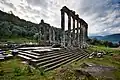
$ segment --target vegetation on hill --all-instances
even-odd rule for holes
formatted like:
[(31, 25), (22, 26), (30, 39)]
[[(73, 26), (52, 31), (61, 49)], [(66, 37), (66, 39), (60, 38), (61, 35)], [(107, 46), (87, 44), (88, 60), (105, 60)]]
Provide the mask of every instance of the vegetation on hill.
[(92, 45), (102, 46), (107, 47), (116, 48), (120, 46), (120, 42), (116, 43), (115, 43), (108, 41), (103, 40), (99, 40), (95, 38), (93, 39), (88, 39), (88, 43)]
[(95, 38), (99, 40), (103, 40), (111, 42), (116, 43), (120, 41), (120, 34), (110, 34), (112, 35), (100, 36), (90, 36), (90, 38), (94, 39)]
[[(32, 23), (32, 22), (21, 19), (13, 14), (12, 13), (10, 14), (0, 11), (0, 41), (3, 41), (11, 39), (11, 40), (15, 38), (26, 38), (27, 41), (27, 39), (34, 40), (32, 39), (37, 39), (38, 33), (39, 35), (39, 31), (41, 28), (41, 35), (42, 33), (41, 37), (44, 37), (44, 29), (47, 33), (48, 35), (49, 33), (48, 34), (49, 31), (49, 27), (51, 27), (49, 24), (43, 22), (45, 21), (41, 20), (42, 22), (38, 24)], [(56, 33), (61, 29), (55, 28), (53, 27), (55, 29), (55, 33)]]

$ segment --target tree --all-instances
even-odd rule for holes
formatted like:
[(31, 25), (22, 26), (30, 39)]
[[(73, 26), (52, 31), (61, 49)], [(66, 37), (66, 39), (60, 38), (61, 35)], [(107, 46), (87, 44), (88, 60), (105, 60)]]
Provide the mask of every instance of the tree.
[(113, 47), (113, 43), (112, 42), (108, 42), (108, 47)]
[(120, 47), (120, 41), (118, 42), (119, 44)]
[(110, 43), (108, 41), (104, 41), (105, 48), (106, 47), (108, 47), (108, 43)]
[(3, 22), (1, 23), (0, 24), (0, 36), (3, 37), (10, 37), (12, 33), (10, 30), (10, 24), (7, 22)]

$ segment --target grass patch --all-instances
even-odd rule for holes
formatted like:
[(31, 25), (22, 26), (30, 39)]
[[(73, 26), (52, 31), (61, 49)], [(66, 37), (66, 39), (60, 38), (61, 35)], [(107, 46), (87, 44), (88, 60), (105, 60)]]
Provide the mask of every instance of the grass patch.
[[(61, 66), (61, 68), (56, 68), (58, 69), (50, 71), (46, 72), (45, 73), (43, 69), (34, 69), (29, 66), (25, 64), (22, 64), (20, 59), (15, 58), (7, 61), (0, 62), (0, 80), (58, 80), (58, 77), (61, 80), (74, 80), (78, 77), (76, 73), (74, 71), (75, 68), (80, 68), (82, 63), (92, 63), (102, 65), (109, 66), (117, 68), (117, 71), (113, 72), (114, 75), (116, 80), (120, 80), (120, 61), (115, 59), (114, 58), (113, 56), (109, 55), (111, 53), (115, 54), (116, 55), (120, 55), (120, 50), (119, 50), (108, 48), (98, 46), (94, 46), (87, 49), (89, 50), (86, 51), (91, 51), (89, 52), (96, 51), (104, 51), (108, 53), (108, 54), (104, 55), (103, 58), (96, 58), (88, 59), (88, 58), (77, 61), (68, 65), (67, 66), (66, 64), (67, 68), (65, 66)], [(81, 80), (90, 80), (92, 79), (85, 78), (83, 79)], [(96, 79), (99, 80), (104, 80), (104, 78), (99, 78), (101, 79)]]
[(20, 59), (17, 59), (16, 58), (6, 61), (0, 62), (0, 80), (53, 80), (54, 77), (53, 76), (55, 75), (53, 71), (47, 72), (42, 72), (44, 71), (40, 72), (38, 69), (34, 69), (29, 66), (25, 64), (22, 64)]
[(105, 51), (107, 54), (112, 53), (116, 54), (120, 54), (120, 49), (116, 49), (107, 47), (99, 46), (92, 46), (90, 47), (86, 50), (90, 52), (90, 53), (94, 51)]
[[(89, 47), (86, 51), (89, 51), (87, 52), (92, 53), (94, 51), (99, 51), (97, 52), (102, 51), (106, 51), (104, 52), (108, 53), (101, 58), (93, 58), (89, 59), (89, 58), (77, 61), (71, 64), (74, 68), (80, 68), (81, 66), (81, 64), (86, 63), (92, 63), (105, 66), (115, 67), (117, 70), (118, 71), (114, 71), (113, 74), (114, 75), (116, 80), (120, 80), (120, 63), (119, 59), (114, 58), (114, 54), (115, 55), (117, 56), (117, 58), (118, 58), (119, 58), (118, 55), (119, 57), (120, 55), (120, 50), (118, 49), (114, 49), (106, 47), (98, 46), (91, 46), (93, 47)], [(105, 79), (101, 79), (99, 80), (103, 80)], [(113, 55), (109, 55), (112, 54), (113, 54)]]
[(15, 37), (11, 38), (6, 39), (8, 38), (5, 39), (2, 39), (1, 42), (8, 42), (6, 41), (17, 43), (24, 43), (33, 42), (34, 43), (38, 41), (35, 40), (30, 38), (18, 37), (17, 38)]

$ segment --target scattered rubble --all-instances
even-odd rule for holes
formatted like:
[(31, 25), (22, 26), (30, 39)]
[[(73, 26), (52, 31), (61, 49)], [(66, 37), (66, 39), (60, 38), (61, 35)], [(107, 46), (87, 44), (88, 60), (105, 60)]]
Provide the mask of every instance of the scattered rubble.
[(103, 51), (99, 52), (92, 52), (89, 57), (90, 58), (97, 57), (98, 58), (102, 58), (103, 56), (103, 55), (107, 54)]
[(18, 51), (16, 50), (4, 51), (1, 49), (0, 50), (0, 61), (1, 61), (12, 58), (13, 56), (17, 55)]

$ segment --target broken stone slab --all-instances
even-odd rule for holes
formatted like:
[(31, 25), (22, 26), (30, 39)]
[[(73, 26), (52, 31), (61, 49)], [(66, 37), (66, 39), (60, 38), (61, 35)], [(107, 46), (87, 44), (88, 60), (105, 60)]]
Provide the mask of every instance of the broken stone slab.
[(104, 54), (104, 52), (92, 52), (89, 57), (90, 58), (97, 57), (98, 58), (102, 58)]
[(85, 67), (95, 66), (97, 64), (91, 63), (83, 63), (79, 66), (81, 66), (81, 68), (87, 68)]
[(6, 56), (5, 54), (5, 59), (9, 59), (13, 58), (13, 55), (11, 54), (7, 54)]
[(13, 57), (13, 55), (11, 54), (6, 54), (5, 57)]
[(97, 56), (95, 56), (99, 58), (103, 57), (103, 53), (97, 53)]
[(2, 54), (0, 54), (0, 61), (5, 59), (5, 56)]
[(53, 51), (57, 51), (61, 49), (62, 48), (52, 48)]
[(3, 54), (5, 52), (1, 50), (0, 49), (0, 54)]
[(15, 56), (18, 54), (18, 50), (17, 49), (13, 49), (15, 50), (12, 50), (12, 55)]

